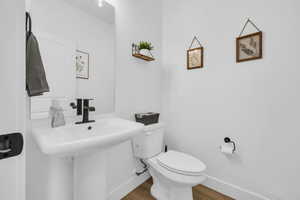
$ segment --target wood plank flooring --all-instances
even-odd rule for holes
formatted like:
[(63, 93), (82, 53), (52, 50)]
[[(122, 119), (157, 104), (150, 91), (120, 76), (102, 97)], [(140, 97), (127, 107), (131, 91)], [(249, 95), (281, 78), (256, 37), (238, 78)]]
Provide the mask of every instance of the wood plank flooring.
[[(218, 192), (206, 187), (202, 185), (199, 185), (193, 188), (193, 196), (194, 200), (235, 200)], [(152, 185), (153, 184), (152, 179), (150, 179), (148, 180), (133, 191), (130, 193), (125, 197), (121, 200), (157, 200), (153, 198), (150, 193), (150, 189)]]

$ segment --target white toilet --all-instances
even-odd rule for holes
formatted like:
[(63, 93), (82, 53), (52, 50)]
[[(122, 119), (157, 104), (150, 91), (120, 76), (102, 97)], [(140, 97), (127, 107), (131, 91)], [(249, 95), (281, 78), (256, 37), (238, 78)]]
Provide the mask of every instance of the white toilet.
[(149, 170), (153, 180), (153, 184), (151, 191), (152, 196), (159, 200), (193, 200), (192, 191), (192, 187), (198, 185), (206, 179), (202, 172), (206, 169), (206, 165), (198, 159), (190, 155), (175, 151), (163, 152), (164, 126), (161, 122), (153, 125), (145, 126), (145, 134), (139, 136), (133, 139), (133, 145), (134, 153), (136, 157), (144, 160), (149, 166)]

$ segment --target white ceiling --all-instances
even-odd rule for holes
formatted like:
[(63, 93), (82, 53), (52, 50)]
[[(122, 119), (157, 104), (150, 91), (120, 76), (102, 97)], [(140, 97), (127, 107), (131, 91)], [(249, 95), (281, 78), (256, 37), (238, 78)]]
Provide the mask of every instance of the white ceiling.
[(80, 9), (85, 12), (89, 13), (89, 14), (101, 19), (107, 22), (108, 23), (114, 23), (115, 19), (115, 14), (114, 7), (110, 4), (105, 1), (103, 1), (103, 6), (101, 7), (98, 6), (98, 0), (63, 0), (74, 6)]

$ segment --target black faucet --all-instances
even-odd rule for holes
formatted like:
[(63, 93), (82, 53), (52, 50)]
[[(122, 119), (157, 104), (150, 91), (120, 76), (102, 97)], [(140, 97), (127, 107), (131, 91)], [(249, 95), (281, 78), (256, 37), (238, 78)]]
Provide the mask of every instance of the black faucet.
[[(70, 105), (73, 109), (77, 109), (77, 115), (82, 115), (83, 113), (83, 118), (81, 122), (77, 122), (74, 124), (78, 124), (91, 123), (96, 121), (94, 120), (89, 120), (89, 112), (94, 112), (96, 110), (95, 107), (90, 107), (89, 105), (89, 101), (94, 99), (77, 99), (77, 105), (74, 104), (76, 103), (71, 103)], [(83, 101), (83, 106), (82, 104)]]

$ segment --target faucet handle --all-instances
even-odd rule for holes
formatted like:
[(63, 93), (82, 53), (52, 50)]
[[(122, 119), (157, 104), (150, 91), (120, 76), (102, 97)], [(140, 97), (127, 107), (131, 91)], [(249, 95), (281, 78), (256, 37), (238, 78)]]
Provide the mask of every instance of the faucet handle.
[(73, 102), (71, 102), (70, 105), (73, 109), (76, 109), (77, 107), (77, 105)]
[(95, 99), (92, 98), (85, 98), (82, 100), (91, 101)]
[(77, 103), (71, 102), (70, 105), (72, 108), (73, 109), (77, 109), (77, 115), (82, 115), (82, 99), (77, 98), (76, 101), (77, 99)]

